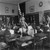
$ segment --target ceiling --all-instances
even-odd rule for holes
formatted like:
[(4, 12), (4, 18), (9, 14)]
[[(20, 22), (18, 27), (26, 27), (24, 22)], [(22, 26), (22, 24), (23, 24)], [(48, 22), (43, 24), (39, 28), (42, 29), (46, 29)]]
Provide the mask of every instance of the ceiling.
[(15, 4), (20, 3), (25, 1), (27, 0), (0, 0), (0, 2), (8, 3)]

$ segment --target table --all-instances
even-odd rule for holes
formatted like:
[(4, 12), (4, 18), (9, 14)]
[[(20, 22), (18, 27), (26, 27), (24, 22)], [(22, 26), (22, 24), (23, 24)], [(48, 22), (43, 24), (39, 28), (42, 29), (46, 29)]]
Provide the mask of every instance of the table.
[(20, 36), (21, 35), (16, 35), (12, 38), (10, 37), (8, 41), (8, 42), (12, 42), (17, 40)]
[(41, 38), (47, 36), (47, 34), (43, 33), (39, 33), (35, 34), (35, 37), (37, 37)]
[(16, 39), (22, 42), (31, 41), (29, 40), (35, 39), (33, 37), (29, 36), (23, 36), (25, 37), (18, 38)]
[[(40, 39), (41, 40), (46, 39), (44, 37), (47, 35), (43, 33), (38, 33), (38, 35), (37, 33), (35, 37), (28, 36), (18, 37), (20, 35), (17, 35), (17, 37), (9, 40), (9, 42), (11, 42), (15, 41), (15, 43), (17, 46), (26, 47), (30, 45), (31, 44), (32, 45), (34, 45), (36, 42), (36, 46)], [(38, 37), (38, 38), (37, 39), (37, 37)], [(32, 44), (32, 43), (33, 43), (34, 44)]]
[(28, 36), (24, 36), (20, 38), (17, 38), (16, 40), (16, 44), (20, 46), (22, 46), (22, 44), (27, 44), (24, 46), (31, 44), (34, 38), (35, 37)]

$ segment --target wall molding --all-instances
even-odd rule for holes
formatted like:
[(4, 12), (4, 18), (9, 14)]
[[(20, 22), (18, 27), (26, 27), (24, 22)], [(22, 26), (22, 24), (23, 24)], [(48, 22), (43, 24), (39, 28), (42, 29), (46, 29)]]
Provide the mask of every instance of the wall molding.
[(16, 6), (19, 4), (8, 3), (4, 2), (0, 2), (0, 3), (5, 4), (17, 5)]

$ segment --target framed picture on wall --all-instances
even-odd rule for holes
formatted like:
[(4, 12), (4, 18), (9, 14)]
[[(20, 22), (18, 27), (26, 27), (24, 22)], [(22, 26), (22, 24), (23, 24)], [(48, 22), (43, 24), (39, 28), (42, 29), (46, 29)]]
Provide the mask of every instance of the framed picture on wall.
[(0, 17), (1, 22), (2, 21), (2, 17)]
[(12, 13), (14, 13), (14, 9), (12, 9)]
[(30, 6), (29, 9), (30, 12), (34, 12), (34, 6)]
[(42, 1), (39, 3), (39, 7), (42, 7), (43, 6), (43, 2)]
[(5, 7), (5, 13), (9, 13), (9, 8), (7, 7)]

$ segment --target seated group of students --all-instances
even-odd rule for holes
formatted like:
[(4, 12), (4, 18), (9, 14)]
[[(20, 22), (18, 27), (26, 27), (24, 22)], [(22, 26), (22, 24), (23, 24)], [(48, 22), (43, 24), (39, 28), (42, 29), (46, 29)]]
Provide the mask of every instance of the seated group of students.
[[(25, 34), (27, 34), (33, 37), (34, 37), (34, 33), (38, 33), (37, 32), (37, 30), (35, 28), (36, 31), (34, 32), (34, 28), (30, 25), (29, 25), (25, 22), (25, 18), (23, 17), (21, 18), (20, 19), (20, 26), (22, 26), (18, 29), (17, 33), (21, 33), (22, 36), (23, 32)], [(4, 30), (4, 35), (6, 36), (7, 34), (13, 36), (14, 36), (15, 32), (14, 31), (15, 28), (17, 28), (19, 27), (15, 25), (12, 30), (10, 27), (6, 27), (6, 29), (1, 29), (3, 30), (2, 31)], [(3, 47), (7, 46), (5, 45), (7, 44), (3, 42), (1, 43), (0, 43)], [(43, 32), (42, 28), (41, 31)], [(47, 24), (47, 26), (48, 26), (48, 25)], [(5, 38), (6, 38), (7, 37), (5, 37)]]
[[(15, 28), (14, 26), (12, 30), (11, 28), (7, 26), (7, 27), (1, 29), (1, 31), (5, 32), (4, 33), (5, 38), (4, 36), (5, 40), (4, 38), (4, 42), (1, 42), (0, 45), (4, 47), (6, 46), (6, 42), (5, 41), (9, 39), (7, 38), (10, 38), (10, 35), (13, 37), (15, 33), (14, 30), (16, 28), (17, 28), (19, 27), (15, 25)], [(33, 33), (33, 29), (31, 25), (27, 28), (23, 27), (23, 24), (22, 27), (19, 28), (16, 34), (20, 32), (21, 34), (24, 33), (25, 33), (31, 36), (35, 33)], [(31, 33), (32, 32), (32, 34), (28, 34)], [(27, 31), (28, 29), (29, 31)], [(32, 31), (30, 31), (31, 29)], [(16, 35), (15, 34), (15, 36), (16, 36)]]

